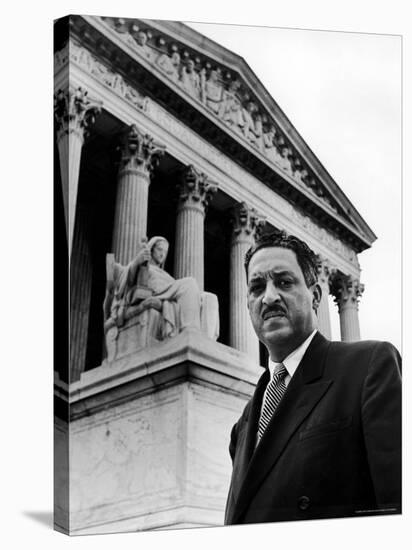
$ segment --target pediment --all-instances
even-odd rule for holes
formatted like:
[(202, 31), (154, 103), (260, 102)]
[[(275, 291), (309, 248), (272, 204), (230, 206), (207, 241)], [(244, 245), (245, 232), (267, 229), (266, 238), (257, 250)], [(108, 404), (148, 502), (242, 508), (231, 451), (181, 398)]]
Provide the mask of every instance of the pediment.
[[(248, 166), (265, 182), (273, 181), (273, 188), (280, 191), (301, 209), (319, 220), (348, 241), (357, 252), (369, 247), (376, 237), (348, 199), (314, 154), (243, 58), (230, 51), (187, 26), (178, 22), (114, 18), (110, 17), (94, 18), (86, 16), (82, 19), (86, 21), (98, 20), (99, 25), (104, 26), (117, 42), (133, 53), (146, 71), (156, 75), (163, 85), (169, 87), (186, 101), (190, 108), (195, 109), (216, 128), (225, 133), (235, 142), (235, 146), (225, 141), (224, 151), (238, 159), (256, 157)], [(101, 52), (111, 59), (116, 58), (116, 53), (105, 51), (100, 40)]]

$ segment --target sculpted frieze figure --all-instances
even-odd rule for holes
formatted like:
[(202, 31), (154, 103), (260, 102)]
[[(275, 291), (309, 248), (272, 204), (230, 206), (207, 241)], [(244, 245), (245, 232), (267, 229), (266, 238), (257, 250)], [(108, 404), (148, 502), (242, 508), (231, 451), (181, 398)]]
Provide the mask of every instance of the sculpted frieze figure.
[(259, 111), (258, 113), (257, 111), (255, 118), (255, 143), (257, 147), (261, 150), (263, 150), (263, 125), (262, 116)]
[(305, 185), (306, 185), (306, 181), (308, 176), (308, 172), (305, 168), (301, 167), (294, 172), (294, 176), (297, 181)]
[(200, 78), (198, 74), (195, 69), (195, 64), (192, 59), (188, 59), (184, 65), (182, 69), (181, 76), (181, 82), (182, 86), (189, 94), (193, 95), (196, 99), (200, 99)]
[(137, 108), (145, 110), (147, 105), (147, 98), (144, 97), (125, 81), (122, 76), (111, 71), (103, 64), (99, 61), (86, 50), (77, 46), (74, 42), (70, 42), (69, 46), (70, 54), (70, 59), (76, 63), (90, 74), (97, 78), (100, 82), (109, 87), (119, 95), (132, 103)]
[[(250, 100), (251, 95), (246, 87), (241, 89), (241, 81), (227, 73), (225, 80), (221, 77), (225, 67), (213, 65), (200, 55), (195, 60), (190, 58), (188, 52), (184, 50), (184, 45), (177, 42), (169, 44), (166, 36), (160, 37), (158, 41), (160, 49), (150, 43), (152, 36), (151, 31), (147, 28), (143, 29), (123, 19), (117, 18), (103, 17), (102, 19), (119, 33), (122, 39), (126, 41), (145, 58), (152, 62), (171, 80), (179, 83), (182, 88), (194, 98), (202, 102), (212, 112), (284, 170), (301, 182), (307, 183), (291, 163), (289, 156), (296, 153), (289, 148), (282, 137), (276, 134), (274, 121), (261, 114), (259, 106)], [(183, 51), (182, 58), (178, 50)], [(145, 104), (139, 107), (147, 108)]]
[(141, 55), (149, 60), (152, 60), (154, 56), (154, 53), (152, 49), (148, 44), (148, 35), (145, 31), (136, 29), (138, 28), (136, 27), (132, 35), (134, 39), (134, 47)]
[(290, 174), (292, 174), (292, 169), (291, 162), (289, 158), (290, 152), (291, 152), (289, 148), (284, 146), (281, 150), (281, 154), (280, 163), (281, 168)]
[(293, 178), (299, 183), (303, 186), (307, 186), (308, 172), (302, 163), (302, 162), (298, 156), (292, 153), (291, 162), (291, 166)]
[(249, 101), (246, 106), (246, 108), (242, 108), (243, 122), (244, 120), (243, 128), (243, 132), (247, 140), (259, 148), (263, 147), (262, 146), (262, 116), (258, 113), (254, 119), (254, 116), (258, 109), (255, 103), (251, 101)]
[(206, 71), (204, 68), (201, 73), (201, 87), (202, 93), (201, 97), (203, 102), (209, 108), (216, 114), (219, 115), (223, 103), (223, 99), (224, 89), (219, 76), (219, 72), (215, 69), (211, 70), (208, 79), (206, 76)]
[(173, 50), (170, 56), (166, 53), (163, 53), (157, 58), (156, 63), (165, 74), (172, 80), (176, 82), (179, 80), (179, 75), (181, 60), (179, 52), (175, 50)]
[(254, 125), (253, 114), (256, 109), (254, 102), (249, 101), (246, 105), (246, 107), (242, 107), (242, 113), (244, 122), (243, 129), (244, 134), (247, 139), (254, 140)]
[(240, 131), (244, 125), (244, 121), (242, 113), (242, 104), (238, 94), (241, 82), (234, 80), (229, 85), (228, 89), (224, 93), (222, 107), (219, 114), (225, 122), (232, 126), (235, 130)]
[(135, 89), (130, 86), (126, 86), (124, 94), (124, 97), (132, 103), (137, 107), (141, 109), (145, 110), (147, 106), (148, 98), (146, 97), (141, 96)]
[(279, 163), (280, 156), (277, 148), (275, 139), (277, 134), (275, 126), (271, 124), (266, 132), (263, 133), (263, 138), (264, 150), (267, 157), (275, 163)]
[[(158, 39), (159, 48), (151, 43), (152, 35), (149, 27), (141, 28), (128, 20), (117, 18), (103, 17), (102, 19), (119, 33), (122, 38), (130, 44), (144, 57), (152, 62), (171, 80), (179, 83), (182, 88), (194, 98), (202, 102), (213, 113), (285, 171), (299, 181), (308, 185), (303, 172), (300, 167), (296, 168), (290, 161), (290, 155), (298, 155), (285, 142), (281, 135), (276, 135), (275, 122), (260, 113), (260, 106), (250, 101), (251, 91), (228, 72), (224, 80), (222, 76), (225, 66), (213, 65), (199, 54), (199, 58), (191, 59), (183, 44), (178, 42), (169, 43), (167, 36), (163, 36)], [(140, 108), (147, 108), (146, 104), (139, 104)]]
[(314, 191), (317, 185), (317, 182), (313, 175), (308, 175), (306, 179), (305, 177), (305, 182), (308, 187), (313, 191)]
[(114, 73), (112, 72), (105, 66), (101, 63), (95, 61), (91, 67), (91, 74), (96, 77), (101, 81), (108, 86), (112, 87), (114, 77)]

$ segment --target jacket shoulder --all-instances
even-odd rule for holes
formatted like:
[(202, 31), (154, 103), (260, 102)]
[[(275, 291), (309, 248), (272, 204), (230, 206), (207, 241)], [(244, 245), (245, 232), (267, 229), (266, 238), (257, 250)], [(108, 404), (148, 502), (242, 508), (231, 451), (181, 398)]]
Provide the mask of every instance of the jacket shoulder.
[(328, 362), (335, 372), (342, 370), (342, 375), (352, 373), (358, 376), (362, 373), (366, 375), (370, 368), (377, 367), (378, 369), (380, 364), (386, 366), (393, 365), (397, 370), (401, 368), (401, 358), (399, 353), (395, 346), (388, 342), (373, 340), (366, 340), (355, 342), (331, 342), (328, 352)]
[(352, 342), (331, 341), (330, 351), (335, 353), (346, 354), (372, 354), (377, 351), (384, 353), (388, 353), (399, 357), (399, 353), (394, 345), (386, 341), (370, 340), (366, 340), (362, 341)]

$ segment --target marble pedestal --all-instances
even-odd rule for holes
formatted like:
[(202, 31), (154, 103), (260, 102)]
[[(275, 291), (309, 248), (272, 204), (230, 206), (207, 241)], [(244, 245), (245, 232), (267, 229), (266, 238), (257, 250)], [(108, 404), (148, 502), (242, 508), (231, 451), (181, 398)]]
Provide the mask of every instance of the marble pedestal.
[[(87, 534), (218, 525), (223, 524), (225, 502), (230, 480), (231, 464), (228, 449), (230, 431), (252, 393), (261, 371), (245, 354), (213, 341), (197, 330), (185, 330), (174, 338), (84, 373), (79, 381), (70, 386), (69, 477), (70, 513), (60, 520), (66, 522), (66, 530), (73, 534)], [(64, 476), (58, 476), (56, 481), (64, 480)], [(66, 449), (62, 438), (62, 452)]]

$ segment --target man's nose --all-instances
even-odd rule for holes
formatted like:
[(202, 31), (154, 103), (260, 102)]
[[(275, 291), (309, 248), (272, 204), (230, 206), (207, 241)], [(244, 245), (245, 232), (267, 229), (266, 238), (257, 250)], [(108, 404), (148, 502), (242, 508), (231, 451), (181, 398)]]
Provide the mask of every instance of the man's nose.
[(264, 295), (262, 301), (265, 305), (269, 306), (274, 303), (278, 302), (280, 299), (280, 295), (276, 286), (272, 281), (269, 281), (266, 286)]

